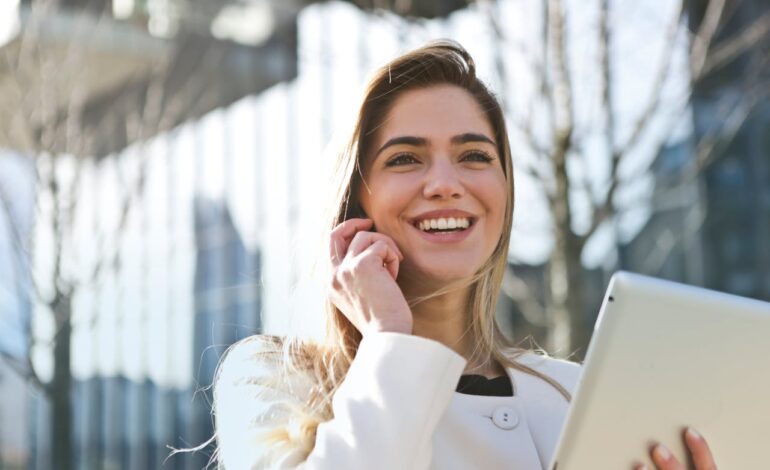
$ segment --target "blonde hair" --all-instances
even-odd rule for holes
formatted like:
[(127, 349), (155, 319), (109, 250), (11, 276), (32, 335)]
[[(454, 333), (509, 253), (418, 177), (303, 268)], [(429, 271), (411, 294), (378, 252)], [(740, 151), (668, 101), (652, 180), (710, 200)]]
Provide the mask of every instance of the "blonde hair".
[[(491, 124), (507, 183), (506, 208), (502, 234), (491, 256), (472, 278), (462, 282), (462, 287), (469, 287), (468, 310), (470, 314), (468, 330), (475, 346), (468, 363), (487, 364), (492, 358), (505, 367), (517, 369), (542, 379), (554, 387), (569, 401), (570, 393), (555, 380), (532, 368), (516, 361), (526, 351), (515, 347), (500, 331), (495, 318), (495, 308), (506, 266), (514, 205), (513, 176), (511, 153), (502, 109), (496, 98), (477, 77), (473, 59), (462, 46), (451, 40), (436, 41), (397, 57), (377, 70), (367, 85), (351, 137), (338, 155), (333, 182), (336, 190), (330, 205), (327, 233), (343, 221), (359, 215), (358, 192), (363, 181), (362, 170), (364, 156), (370, 151), (377, 128), (382, 124), (397, 98), (405, 91), (440, 85), (453, 85), (464, 89), (474, 97)], [(262, 389), (273, 395), (278, 389), (290, 394), (291, 377), (300, 374), (310, 377), (311, 386), (299, 404), (288, 399), (284, 405), (286, 427), (278, 426), (267, 431), (259, 439), (266, 452), (280, 459), (280, 454), (299, 450), (306, 454), (312, 450), (318, 425), (332, 418), (331, 399), (344, 379), (362, 339), (361, 334), (340, 310), (327, 298), (326, 305), (326, 340), (321, 344), (296, 339), (284, 340), (273, 337), (262, 337), (250, 360), (275, 364), (273, 375), (260, 378)], [(456, 289), (458, 285), (450, 285), (421, 298), (411, 300), (411, 305)], [(254, 401), (265, 397), (253, 396)]]

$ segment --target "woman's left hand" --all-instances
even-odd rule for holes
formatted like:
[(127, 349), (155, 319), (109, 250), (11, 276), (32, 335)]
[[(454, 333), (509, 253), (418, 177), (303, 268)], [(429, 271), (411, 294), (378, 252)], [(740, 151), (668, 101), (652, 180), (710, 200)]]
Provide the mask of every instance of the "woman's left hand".
[[(709, 447), (705, 439), (696, 431), (692, 428), (688, 428), (684, 433), (684, 438), (691, 455), (695, 470), (717, 470), (717, 467)], [(663, 444), (658, 444), (652, 447), (651, 454), (652, 458), (658, 470), (686, 470), (685, 465), (679, 462)], [(637, 465), (634, 470), (648, 470), (647, 465)]]

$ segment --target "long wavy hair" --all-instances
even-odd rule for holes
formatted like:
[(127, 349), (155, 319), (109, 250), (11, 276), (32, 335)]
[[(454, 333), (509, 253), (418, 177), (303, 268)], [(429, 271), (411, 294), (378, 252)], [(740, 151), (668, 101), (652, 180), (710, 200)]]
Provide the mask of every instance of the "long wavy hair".
[[(518, 349), (503, 335), (496, 322), (495, 309), (507, 260), (514, 204), (512, 157), (503, 112), (497, 99), (477, 76), (473, 59), (463, 47), (454, 41), (438, 40), (399, 56), (376, 70), (367, 85), (352, 133), (338, 155), (333, 180), (334, 192), (327, 221), (326, 233), (347, 219), (361, 216), (358, 195), (363, 182), (362, 167), (376, 134), (399, 96), (406, 91), (441, 85), (456, 85), (471, 94), (484, 112), (493, 130), (507, 183), (506, 208), (503, 230), (491, 256), (471, 278), (417, 299), (409, 299), (411, 305), (461, 287), (469, 289), (467, 334), (471, 335), (475, 349), (468, 359), (470, 364), (485, 364), (492, 360), (538, 377), (552, 385), (569, 401), (571, 396), (557, 381), (516, 361), (527, 350)], [(331, 399), (344, 379), (362, 339), (361, 333), (331, 301), (327, 299), (325, 309), (327, 323), (325, 341), (317, 342), (269, 337), (253, 337), (244, 341), (257, 341), (261, 344), (251, 359), (275, 363), (275, 373), (267, 381), (260, 379), (274, 401), (276, 390), (286, 390), (289, 397), (295, 389), (288, 386), (298, 374), (311, 378), (307, 396), (286, 399), (284, 421), (273, 426), (262, 437), (265, 452), (277, 459), (286, 454), (312, 451), (317, 425), (332, 418)]]

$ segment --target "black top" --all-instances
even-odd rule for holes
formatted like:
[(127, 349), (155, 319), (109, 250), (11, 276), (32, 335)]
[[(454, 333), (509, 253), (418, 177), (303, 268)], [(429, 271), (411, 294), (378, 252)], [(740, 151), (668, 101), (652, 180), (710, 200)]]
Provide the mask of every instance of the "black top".
[(494, 396), (513, 396), (513, 391), (511, 381), (507, 375), (497, 377), (489, 379), (481, 375), (470, 374), (461, 376), (456, 389), (458, 393), (471, 395)]

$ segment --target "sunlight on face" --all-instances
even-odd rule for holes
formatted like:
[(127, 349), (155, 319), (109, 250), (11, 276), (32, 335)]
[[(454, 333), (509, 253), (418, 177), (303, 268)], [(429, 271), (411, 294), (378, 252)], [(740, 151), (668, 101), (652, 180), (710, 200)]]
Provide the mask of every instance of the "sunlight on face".
[(490, 122), (471, 94), (454, 85), (442, 85), (405, 92), (397, 98), (383, 125), (379, 129), (369, 154), (365, 156), (364, 181), (359, 194), (361, 205), (368, 217), (373, 219), (377, 231), (391, 237), (405, 256), (403, 269), (415, 272), (429, 280), (448, 281), (457, 280), (473, 275), (491, 255), (499, 240), (503, 229), (508, 187)]

